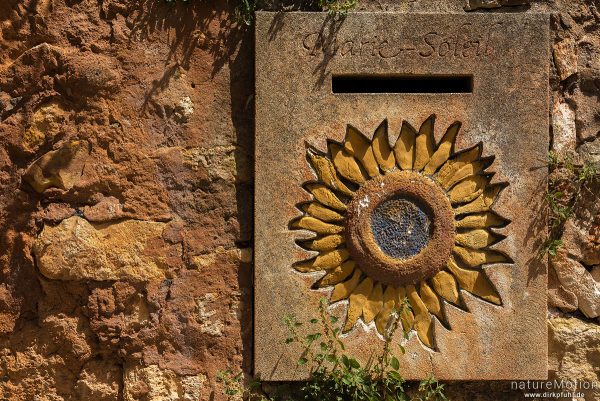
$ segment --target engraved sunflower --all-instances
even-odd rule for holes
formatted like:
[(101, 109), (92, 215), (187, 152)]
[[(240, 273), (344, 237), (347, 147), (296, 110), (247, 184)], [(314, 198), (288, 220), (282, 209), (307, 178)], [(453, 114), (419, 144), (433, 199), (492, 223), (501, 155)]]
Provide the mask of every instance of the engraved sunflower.
[(348, 124), (344, 143), (328, 141), (326, 154), (308, 146), (307, 158), (318, 180), (305, 183), (303, 187), (312, 195), (312, 200), (298, 205), (303, 214), (291, 221), (290, 228), (312, 231), (312, 237), (298, 240), (297, 244), (305, 250), (318, 252), (316, 256), (293, 264), (294, 269), (302, 273), (324, 272), (312, 288), (332, 287), (329, 303), (349, 300), (343, 332), (349, 332), (361, 318), (366, 325), (374, 322), (378, 332), (383, 335), (395, 310), (407, 298), (412, 308), (401, 313), (400, 320), (405, 331), (415, 330), (422, 344), (434, 349), (434, 316), (449, 330), (444, 304), (449, 303), (466, 311), (461, 290), (466, 291), (486, 302), (501, 306), (501, 297), (487, 277), (484, 265), (513, 262), (507, 255), (490, 247), (506, 237), (493, 231), (510, 223), (491, 209), (506, 183), (491, 183), (493, 173), (484, 171), (493, 163), (494, 157), (482, 157), (482, 143), (458, 152), (454, 148), (461, 123), (454, 122), (436, 146), (434, 134), (435, 115), (431, 115), (416, 131), (408, 122), (403, 122), (399, 136), (393, 148), (388, 141), (388, 123), (385, 119), (375, 131), (371, 140)]

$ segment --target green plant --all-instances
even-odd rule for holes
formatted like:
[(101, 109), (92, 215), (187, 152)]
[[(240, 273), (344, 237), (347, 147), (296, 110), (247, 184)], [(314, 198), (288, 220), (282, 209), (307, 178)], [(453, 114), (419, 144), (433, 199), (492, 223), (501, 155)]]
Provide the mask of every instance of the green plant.
[(318, 0), (318, 6), (324, 10), (330, 13), (328, 14), (345, 16), (348, 12), (356, 7), (358, 3), (358, 0)]
[[(562, 234), (563, 228), (568, 219), (572, 217), (583, 192), (590, 190), (588, 185), (598, 179), (599, 169), (597, 165), (591, 161), (587, 161), (577, 164), (574, 160), (572, 153), (562, 154), (552, 150), (548, 154), (548, 163), (551, 172), (557, 169), (562, 169), (565, 175), (559, 180), (554, 177), (550, 177), (549, 188), (546, 198), (549, 210), (549, 236), (540, 249), (540, 256), (548, 255), (555, 256), (564, 244), (560, 238)], [(561, 180), (563, 185), (568, 188), (567, 193), (556, 188), (561, 184)]]
[(259, 8), (258, 0), (240, 0), (240, 3), (236, 6), (234, 15), (236, 20), (240, 23), (249, 26), (253, 24), (255, 18), (254, 15), (255, 11)]
[(547, 193), (546, 197), (550, 210), (550, 222), (551, 230), (554, 230), (558, 228), (572, 215), (573, 211), (571, 206), (564, 206), (563, 201), (564, 194), (560, 191), (552, 190)]
[[(355, 358), (345, 352), (344, 344), (339, 338), (340, 329), (334, 326), (339, 322), (337, 318), (328, 314), (326, 299), (321, 299), (318, 315), (307, 323), (298, 321), (294, 315), (284, 316), (284, 322), (289, 334), (284, 343), (299, 346), (302, 350), (297, 361), (298, 366), (310, 366), (311, 376), (307, 382), (298, 384), (285, 395), (267, 397), (260, 389), (258, 382), (251, 383), (252, 388), (242, 389), (240, 375), (234, 375), (230, 370), (219, 376), (225, 387), (224, 393), (231, 397), (242, 396), (244, 400), (261, 401), (408, 401), (435, 401), (446, 400), (443, 391), (444, 385), (439, 383), (431, 376), (422, 381), (411, 397), (406, 390), (409, 386), (400, 374), (400, 362), (392, 353), (392, 340), (399, 327), (399, 316), (411, 307), (406, 298), (394, 313), (387, 330), (381, 354), (363, 365)], [(408, 338), (408, 333), (404, 332), (404, 337)]]
[(548, 158), (547, 156), (548, 162), (548, 164), (551, 170), (555, 168), (559, 165), (560, 161), (560, 159), (559, 155), (556, 151), (552, 150), (551, 149), (548, 153)]
[(223, 384), (223, 393), (232, 399), (240, 398), (247, 401), (269, 401), (271, 400), (259, 392), (261, 384), (259, 380), (253, 380), (245, 387), (242, 382), (243, 376), (242, 371), (236, 374), (230, 369), (217, 372), (217, 381)]
[[(256, 10), (257, 10), (264, 6), (260, 0), (240, 0), (240, 2), (235, 9), (235, 17), (238, 22), (248, 26), (252, 25), (255, 19), (254, 14)], [(358, 3), (358, 0), (317, 0), (317, 6), (332, 15), (345, 16), (348, 12), (356, 7)], [(176, 1), (174, 0), (166, 0), (169, 1)]]
[[(239, 0), (239, 4), (237, 4), (234, 10), (234, 18), (239, 23), (247, 26), (251, 26), (255, 19), (254, 12), (265, 6), (261, 0)], [(356, 7), (358, 3), (358, 0), (316, 0), (316, 4), (318, 7), (332, 15), (345, 16), (348, 12)], [(186, 3), (192, 0), (163, 0), (167, 3), (174, 3), (178, 1), (184, 2)]]
[(558, 251), (564, 244), (562, 240), (558, 239), (549, 238), (549, 239), (545, 241), (540, 252), (542, 256), (546, 254), (548, 254), (551, 256), (556, 256), (556, 255)]
[(581, 182), (592, 182), (597, 179), (599, 173), (598, 166), (594, 163), (590, 161), (585, 161), (582, 166), (578, 171), (578, 180)]

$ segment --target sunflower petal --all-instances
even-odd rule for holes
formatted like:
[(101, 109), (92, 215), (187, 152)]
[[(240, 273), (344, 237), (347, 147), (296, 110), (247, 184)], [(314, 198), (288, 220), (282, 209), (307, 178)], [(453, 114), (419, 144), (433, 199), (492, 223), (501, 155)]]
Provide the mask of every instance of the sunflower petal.
[(324, 237), (311, 240), (304, 241), (300, 241), (299, 245), (305, 249), (317, 251), (323, 251), (332, 250), (337, 248), (341, 245), (345, 243), (344, 236), (339, 234), (334, 234), (332, 235), (328, 235)]
[(315, 258), (294, 264), (294, 269), (300, 272), (305, 273), (326, 270), (333, 269), (349, 258), (349, 252), (345, 249), (337, 249), (335, 250), (322, 252)]
[(483, 212), (488, 211), (495, 201), (500, 193), (506, 186), (506, 184), (494, 184), (487, 187), (483, 193), (477, 198), (468, 204), (462, 205), (454, 209), (455, 215)]
[(374, 288), (372, 292), (366, 301), (363, 308), (363, 318), (365, 323), (370, 323), (381, 310), (383, 306), (383, 288), (381, 283), (377, 283)]
[(456, 245), (453, 250), (454, 254), (460, 258), (469, 268), (476, 268), (484, 264), (503, 263), (512, 263), (511, 259), (502, 253), (494, 250), (486, 249), (468, 249), (461, 247), (463, 246)]
[(312, 259), (303, 261), (295, 263), (294, 262), (293, 268), (297, 271), (303, 273), (309, 273), (326, 270), (325, 268), (317, 266), (314, 263), (315, 259), (314, 258)]
[(376, 328), (381, 335), (385, 335), (385, 331), (390, 317), (392, 312), (393, 312), (397, 297), (397, 292), (396, 288), (392, 286), (388, 286), (383, 294), (383, 305), (381, 310), (375, 319)]
[(421, 342), (430, 348), (433, 348), (433, 330), (434, 328), (432, 319), (425, 304), (418, 294), (414, 286), (409, 284), (406, 289), (409, 300), (415, 316), (414, 327)]
[(478, 175), (469, 177), (461, 182), (451, 189), (448, 193), (451, 203), (465, 203), (473, 200), (483, 193), (484, 189), (490, 180), (490, 177)]
[(434, 125), (435, 119), (435, 115), (431, 115), (420, 127), (419, 134), (416, 138), (415, 143), (415, 160), (413, 169), (416, 171), (421, 171), (429, 161), (435, 150)]
[(432, 174), (436, 172), (440, 166), (442, 166), (448, 160), (454, 149), (457, 134), (461, 126), (461, 122), (454, 122), (448, 129), (444, 135), (437, 149), (423, 170), (425, 174)]
[(332, 189), (337, 190), (346, 195), (351, 196), (353, 195), (353, 191), (348, 188), (338, 177), (334, 165), (327, 157), (320, 155), (309, 149), (308, 154), (310, 163), (312, 166), (319, 180)]
[(316, 266), (321, 267), (325, 269), (330, 269), (334, 268), (338, 266), (343, 262), (347, 260), (350, 256), (348, 250), (344, 248), (340, 249), (336, 249), (331, 251), (325, 251), (320, 253), (316, 258), (313, 264)]
[(347, 314), (347, 318), (342, 332), (346, 332), (350, 330), (361, 316), (368, 298), (373, 290), (373, 281), (371, 278), (367, 277), (358, 285), (349, 297), (349, 304)]
[(405, 121), (402, 125), (400, 134), (394, 146), (393, 150), (396, 162), (401, 169), (406, 170), (412, 170), (415, 156), (415, 141), (417, 133), (411, 125)]
[(405, 287), (398, 287), (395, 308), (399, 310), (402, 309), (400, 317), (404, 332), (407, 333), (413, 328), (414, 324), (414, 314), (410, 309), (401, 307), (404, 305), (404, 301), (407, 296)]
[(467, 163), (457, 171), (457, 172), (442, 183), (440, 182), (443, 188), (447, 190), (459, 182), (470, 176), (476, 176), (480, 174), (483, 170), (487, 162), (483, 160), (478, 160), (470, 163)]
[(435, 275), (431, 280), (432, 285), (437, 294), (446, 300), (454, 304), (459, 305), (461, 304), (459, 293), (455, 278), (451, 274), (444, 270), (442, 270)]
[(387, 120), (384, 120), (376, 130), (373, 137), (372, 144), (373, 152), (376, 160), (380, 168), (385, 171), (390, 170), (395, 167), (395, 159), (388, 140), (388, 125)]
[(322, 278), (316, 283), (315, 287), (321, 288), (338, 284), (343, 281), (347, 279), (354, 271), (355, 267), (355, 261), (347, 260), (339, 266), (331, 270)]
[(471, 293), (481, 298), (497, 305), (501, 305), (501, 299), (497, 292), (483, 271), (479, 271), (469, 270), (459, 267), (454, 259), (450, 258), (447, 265), (448, 268), (452, 273), (462, 288)]
[(468, 248), (477, 249), (484, 248), (493, 244), (504, 238), (484, 229), (474, 229), (464, 232), (458, 233), (455, 238), (456, 243)]
[(362, 272), (356, 267), (352, 276), (349, 280), (343, 282), (336, 285), (335, 286), (331, 296), (330, 303), (334, 303), (343, 299), (347, 299), (357, 286), (359, 284)]
[(345, 229), (341, 226), (324, 222), (320, 220), (310, 216), (303, 216), (296, 219), (291, 222), (291, 229), (304, 229), (313, 231), (316, 233), (326, 235), (330, 234), (334, 234), (342, 232)]
[(308, 191), (314, 196), (317, 201), (324, 205), (340, 211), (346, 210), (346, 206), (329, 188), (324, 185), (316, 183), (310, 183), (305, 186)]
[(428, 310), (436, 316), (442, 321), (445, 321), (443, 314), (442, 309), (441, 303), (437, 295), (425, 281), (421, 281), (419, 288), (419, 295), (423, 302), (426, 306)]
[(370, 141), (361, 133), (355, 128), (349, 125), (348, 124), (344, 145), (344, 149), (351, 155), (360, 161), (370, 177), (375, 177), (380, 175), (379, 168)]
[(317, 202), (312, 202), (301, 205), (301, 210), (310, 215), (316, 218), (326, 222), (336, 222), (343, 221), (344, 217), (337, 212), (328, 208)]
[[(488, 212), (484, 213), (480, 213), (471, 215), (468, 215), (461, 219), (455, 222), (455, 228), (480, 228), (501, 227), (505, 226), (509, 221), (505, 219), (493, 212)], [(480, 197), (485, 195), (482, 194)]]
[(364, 183), (366, 181), (366, 177), (361, 170), (355, 158), (339, 145), (335, 143), (329, 143), (329, 150), (332, 156), (333, 162), (339, 174), (343, 177), (355, 183), (360, 184)]
[(442, 184), (446, 182), (457, 172), (464, 166), (469, 163), (471, 163), (479, 158), (481, 154), (482, 150), (482, 145), (481, 143), (477, 145), (460, 153), (450, 160), (443, 165), (438, 172), (436, 176), (436, 181)]

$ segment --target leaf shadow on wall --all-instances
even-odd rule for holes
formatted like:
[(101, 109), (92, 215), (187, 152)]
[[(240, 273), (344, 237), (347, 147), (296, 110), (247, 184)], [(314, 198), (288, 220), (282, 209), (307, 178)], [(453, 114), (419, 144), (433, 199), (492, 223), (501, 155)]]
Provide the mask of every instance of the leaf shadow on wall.
[[(220, 1), (196, 1), (167, 3), (155, 0), (134, 1), (135, 7), (130, 15), (133, 25), (129, 39), (133, 42), (154, 40), (158, 37), (167, 34), (169, 52), (164, 61), (163, 75), (151, 85), (145, 96), (142, 112), (151, 105), (153, 97), (167, 89), (179, 70), (190, 70), (198, 52), (210, 55), (206, 59), (212, 63), (206, 79), (212, 80), (220, 72), (229, 71), (229, 92), (231, 108), (229, 112), (235, 133), (235, 178), (236, 218), (239, 226), (235, 246), (240, 249), (252, 248), (253, 217), (253, 197), (254, 101), (254, 57), (253, 28), (238, 22), (234, 19), (235, 5)], [(237, 283), (241, 294), (240, 307), (240, 334), (242, 346), (242, 368), (249, 373), (252, 365), (252, 326), (253, 274), (251, 261), (243, 260), (238, 264)], [(220, 135), (217, 131), (208, 135)]]

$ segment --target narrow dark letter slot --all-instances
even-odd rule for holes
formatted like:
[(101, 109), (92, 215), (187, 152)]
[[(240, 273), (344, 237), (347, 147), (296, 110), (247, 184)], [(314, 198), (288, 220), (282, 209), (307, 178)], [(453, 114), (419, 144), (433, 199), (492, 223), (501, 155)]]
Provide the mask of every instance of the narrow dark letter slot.
[(437, 76), (426, 75), (400, 76), (390, 76), (341, 75), (337, 76), (332, 76), (332, 90), (334, 94), (343, 93), (388, 93), (392, 94), (415, 93), (472, 93), (473, 87), (473, 77), (469, 75)]

